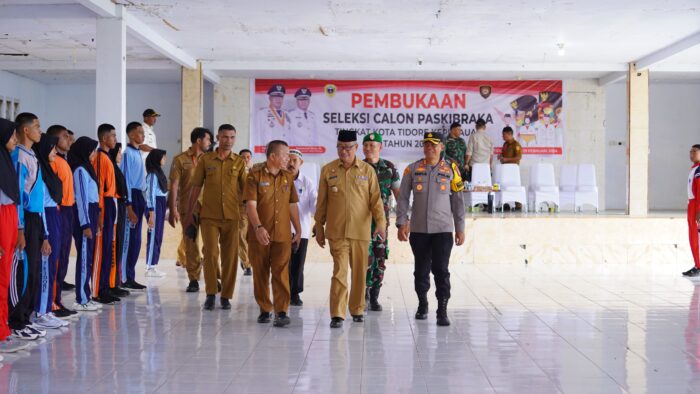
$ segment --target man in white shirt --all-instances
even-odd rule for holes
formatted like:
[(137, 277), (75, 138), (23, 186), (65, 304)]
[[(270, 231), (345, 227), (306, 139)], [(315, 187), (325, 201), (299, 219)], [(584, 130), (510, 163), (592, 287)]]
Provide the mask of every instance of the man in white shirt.
[(256, 117), (256, 126), (255, 133), (261, 136), (257, 142), (261, 145), (266, 146), (271, 140), (280, 140), (289, 141), (291, 135), (290, 120), (289, 115), (282, 108), (284, 97), (286, 91), (283, 85), (276, 84), (271, 86), (268, 92), (269, 102), (268, 106), (259, 110)]
[(293, 147), (302, 146), (318, 146), (318, 135), (315, 114), (309, 110), (311, 95), (311, 91), (307, 88), (299, 88), (294, 95), (298, 107), (289, 112), (291, 132), (290, 138), (287, 142)]
[(299, 200), (298, 205), (301, 228), (302, 230), (301, 239), (298, 247), (292, 251), (289, 268), (289, 273), (291, 300), (290, 304), (294, 306), (301, 306), (303, 303), (299, 295), (303, 290), (303, 284), (304, 280), (303, 271), (307, 250), (308, 240), (311, 234), (311, 217), (315, 213), (317, 194), (317, 189), (314, 181), (300, 173), (300, 169), (303, 164), (303, 154), (298, 150), (293, 149), (289, 151), (289, 157), (288, 170), (295, 176), (294, 185), (298, 194)]
[(144, 139), (144, 143), (140, 145), (139, 149), (144, 160), (150, 151), (157, 148), (156, 136), (154, 130), (154, 126), (157, 122), (157, 118), (162, 116), (154, 110), (149, 108), (143, 112), (143, 121)]

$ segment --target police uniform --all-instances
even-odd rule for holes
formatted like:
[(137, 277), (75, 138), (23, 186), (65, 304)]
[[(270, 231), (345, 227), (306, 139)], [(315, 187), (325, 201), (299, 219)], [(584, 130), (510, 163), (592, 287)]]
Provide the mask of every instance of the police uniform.
[[(270, 105), (259, 110), (257, 114), (257, 126), (255, 131), (261, 136), (259, 141), (264, 145), (273, 140), (281, 140), (288, 141), (291, 135), (290, 118), (288, 113), (281, 109), (277, 110)], [(279, 84), (274, 84), (268, 91), (268, 96), (284, 96), (286, 91), (283, 85)]]
[[(311, 111), (297, 108), (289, 112), (291, 132), (288, 140), (286, 140), (290, 146), (319, 146), (315, 114)], [(295, 96), (296, 99), (310, 99), (311, 95), (311, 91), (306, 88), (302, 88), (296, 91)]]
[[(419, 299), (419, 309), (416, 315), (417, 319), (425, 319), (427, 314), (427, 293), (430, 287), (430, 272), (433, 272), (436, 289), (436, 295), (439, 302), (438, 322), (442, 316), (446, 319), (447, 301), (450, 297), (450, 275), (448, 267), (453, 241), (453, 232), (464, 232), (464, 218), (463, 183), (456, 164), (440, 158), (436, 165), (430, 165), (424, 158), (409, 165), (405, 170), (399, 193), (397, 211), (397, 227), (410, 224), (410, 244), (415, 258), (414, 287)], [(442, 142), (442, 136), (436, 133), (425, 133), (423, 142), (438, 144)], [(414, 202), (410, 205), (411, 194)], [(412, 215), (409, 221), (409, 209)]]
[[(221, 274), (222, 284), (221, 295), (222, 299), (230, 300), (233, 295), (237, 271), (236, 261), (238, 254), (238, 231), (241, 212), (241, 196), (246, 177), (245, 164), (242, 158), (233, 152), (223, 159), (219, 158), (218, 149), (200, 156), (191, 179), (191, 186), (202, 187), (200, 217), (200, 228), (203, 245), (204, 263), (203, 268), (207, 296), (214, 296), (218, 291), (217, 275)], [(219, 256), (221, 260), (221, 265), (219, 270)]]
[[(371, 226), (372, 219), (380, 229), (387, 225), (377, 179), (374, 168), (356, 157), (354, 163), (347, 169), (341, 160), (337, 159), (324, 166), (321, 170), (315, 216), (315, 232), (322, 235), (329, 240), (330, 251), (334, 262), (334, 266), (330, 292), (330, 312), (332, 319), (332, 327), (340, 327), (349, 307), (351, 313), (357, 321), (362, 321), (365, 305), (365, 277), (367, 268)], [(341, 130), (338, 136), (338, 142), (356, 142), (356, 131)], [(347, 281), (348, 267), (352, 272), (352, 281), (348, 299), (348, 285)]]

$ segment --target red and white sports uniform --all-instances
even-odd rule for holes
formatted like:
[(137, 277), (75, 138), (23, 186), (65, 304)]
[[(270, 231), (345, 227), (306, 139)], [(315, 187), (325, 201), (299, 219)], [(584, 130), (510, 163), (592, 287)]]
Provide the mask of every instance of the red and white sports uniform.
[(695, 164), (690, 170), (688, 178), (688, 204), (687, 215), (689, 230), (689, 235), (690, 245), (696, 268), (700, 268), (700, 248), (699, 229), (696, 220), (696, 213), (700, 211), (700, 164)]

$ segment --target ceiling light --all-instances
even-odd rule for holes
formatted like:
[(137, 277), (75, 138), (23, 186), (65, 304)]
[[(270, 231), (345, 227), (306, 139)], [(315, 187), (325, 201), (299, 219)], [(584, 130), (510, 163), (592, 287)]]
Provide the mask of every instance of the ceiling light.
[(565, 44), (563, 43), (559, 43), (557, 44), (558, 50), (558, 52), (557, 52), (559, 56), (565, 56), (566, 52), (565, 51), (565, 47), (564, 49)]

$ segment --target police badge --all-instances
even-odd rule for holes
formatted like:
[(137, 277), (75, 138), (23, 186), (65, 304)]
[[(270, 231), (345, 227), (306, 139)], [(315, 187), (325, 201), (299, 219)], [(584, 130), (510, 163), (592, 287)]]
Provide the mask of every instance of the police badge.
[(479, 89), (481, 97), (485, 99), (486, 99), (490, 96), (492, 91), (492, 87), (488, 85), (481, 85)]
[(337, 87), (333, 84), (328, 84), (324, 86), (324, 93), (330, 98), (332, 98), (335, 94), (337, 91)]

